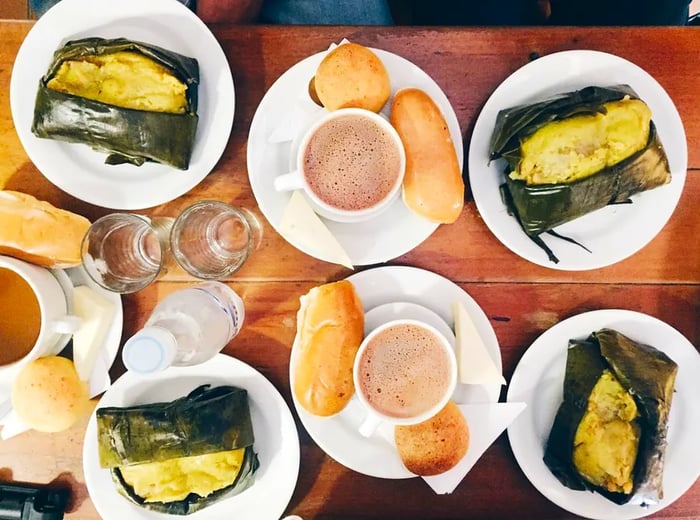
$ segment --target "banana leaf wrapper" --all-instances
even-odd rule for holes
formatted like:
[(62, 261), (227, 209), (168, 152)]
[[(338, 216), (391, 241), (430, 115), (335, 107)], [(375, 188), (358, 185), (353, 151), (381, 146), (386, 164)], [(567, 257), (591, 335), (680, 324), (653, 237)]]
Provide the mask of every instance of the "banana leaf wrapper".
[[(648, 345), (636, 342), (613, 329), (600, 329), (585, 340), (570, 340), (568, 350), (562, 402), (555, 417), (545, 450), (544, 462), (563, 485), (571, 489), (596, 491), (615, 503), (624, 504), (633, 499), (642, 504), (656, 504), (663, 498), (663, 469), (667, 439), (668, 419), (671, 406), (677, 369), (676, 363), (664, 353)], [(622, 385), (633, 397), (638, 408), (641, 433), (633, 475), (633, 492), (629, 494), (611, 492), (604, 488), (592, 484), (580, 475), (573, 462), (574, 439), (578, 426), (586, 411), (589, 395), (605, 369), (611, 370)]]
[[(32, 131), (38, 137), (86, 144), (99, 151), (107, 152), (106, 164), (128, 163), (139, 166), (148, 160), (185, 170), (189, 167), (198, 121), (197, 110), (198, 100), (199, 69), (197, 60), (153, 45), (128, 40), (123, 38), (109, 39), (92, 37), (69, 42), (54, 53), (52, 62), (46, 74), (41, 78), (36, 98)], [(55, 75), (63, 61), (124, 51), (129, 51), (143, 54), (165, 67), (186, 85), (187, 111), (182, 114), (138, 110), (121, 107), (49, 89), (46, 84)]]
[(143, 498), (136, 494), (131, 486), (125, 482), (118, 467), (111, 470), (112, 479), (116, 486), (119, 493), (134, 503), (146, 509), (162, 513), (176, 515), (187, 515), (193, 513), (224, 499), (237, 495), (252, 485), (255, 479), (254, 475), (259, 466), (258, 458), (251, 445), (245, 448), (244, 460), (236, 479), (231, 485), (214, 492), (205, 497), (191, 493), (183, 500), (168, 502), (146, 502)]
[(670, 182), (670, 170), (665, 152), (655, 127), (652, 121), (646, 147), (624, 160), (585, 178), (566, 183), (530, 185), (519, 179), (511, 179), (509, 174), (516, 169), (521, 159), (520, 143), (530, 135), (549, 123), (571, 117), (605, 112), (604, 104), (626, 98), (639, 99), (637, 94), (626, 84), (612, 87), (587, 87), (578, 91), (562, 94), (537, 103), (509, 108), (499, 112), (489, 148), (490, 160), (502, 158), (506, 161), (505, 182), (501, 187), (501, 196), (510, 213), (515, 217), (526, 234), (547, 253), (550, 260), (557, 263), (557, 257), (539, 236), (544, 232), (572, 242), (576, 242), (553, 231), (553, 228), (611, 204), (628, 203), (632, 195)]
[(188, 395), (171, 402), (149, 404), (124, 408), (114, 407), (100, 408), (96, 411), (99, 459), (101, 467), (108, 468), (147, 462), (154, 462), (183, 457), (236, 449), (253, 446), (254, 436), (246, 389), (227, 386), (211, 387), (203, 384)]
[[(98, 429), (98, 445), (101, 466), (110, 468), (113, 481), (119, 493), (134, 503), (149, 510), (176, 515), (185, 515), (193, 513), (218, 501), (238, 494), (254, 483), (254, 475), (259, 466), (259, 460), (253, 448), (254, 437), (246, 390), (235, 387), (202, 385), (187, 395), (174, 401), (149, 404), (124, 408), (112, 407), (99, 408), (96, 412)], [(229, 485), (204, 497), (192, 492), (182, 500), (167, 502), (145, 502), (123, 478), (119, 466), (159, 461), (241, 448), (245, 449), (243, 461), (234, 481)]]

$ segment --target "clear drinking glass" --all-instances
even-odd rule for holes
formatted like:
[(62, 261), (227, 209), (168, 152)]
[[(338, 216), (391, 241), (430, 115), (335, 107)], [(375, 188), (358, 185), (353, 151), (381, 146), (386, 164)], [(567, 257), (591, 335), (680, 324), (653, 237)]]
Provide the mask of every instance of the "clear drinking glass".
[(84, 268), (92, 279), (105, 289), (119, 293), (132, 293), (144, 288), (156, 279), (163, 271), (169, 248), (167, 235), (169, 230), (168, 219), (162, 221), (152, 221), (146, 217), (134, 214), (114, 213), (100, 218), (91, 225), (82, 241), (82, 259)]
[(218, 280), (237, 271), (244, 263), (253, 249), (257, 246), (260, 236), (259, 224), (253, 214), (242, 208), (236, 208), (220, 201), (201, 201), (188, 207), (174, 220), (170, 235), (170, 245), (174, 258), (182, 268), (190, 274), (201, 279)]

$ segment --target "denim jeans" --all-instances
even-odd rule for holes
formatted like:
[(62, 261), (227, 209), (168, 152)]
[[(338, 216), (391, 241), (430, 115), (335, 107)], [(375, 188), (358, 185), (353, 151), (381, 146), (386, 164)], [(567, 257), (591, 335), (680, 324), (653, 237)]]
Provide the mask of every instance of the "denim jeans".
[(393, 21), (387, 0), (264, 0), (259, 22), (275, 24), (333, 25), (392, 25)]
[[(264, 0), (260, 18), (262, 23), (321, 25), (327, 24), (348, 25), (389, 25), (393, 23), (387, 0)], [(30, 9), (35, 17), (39, 17), (61, 0), (29, 0)], [(196, 0), (178, 0), (194, 10)]]

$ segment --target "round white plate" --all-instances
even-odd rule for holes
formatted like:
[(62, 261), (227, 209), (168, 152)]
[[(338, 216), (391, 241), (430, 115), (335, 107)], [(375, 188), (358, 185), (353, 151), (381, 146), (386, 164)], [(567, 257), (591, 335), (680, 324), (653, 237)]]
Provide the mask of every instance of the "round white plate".
[[(96, 407), (121, 406), (170, 401), (187, 394), (202, 384), (238, 386), (247, 390), (255, 437), (254, 448), (259, 458), (260, 466), (255, 475), (254, 485), (235, 496), (218, 502), (189, 516), (189, 518), (256, 520), (264, 519), (277, 520), (284, 512), (295, 488), (299, 470), (300, 454), (298, 435), (291, 412), (275, 387), (257, 370), (237, 359), (221, 354), (204, 363), (189, 367), (172, 367), (152, 378), (140, 378), (126, 371), (104, 395)], [(98, 457), (96, 416), (93, 412), (87, 427), (83, 452), (83, 465), (88, 491), (98, 512), (103, 519), (162, 519), (170, 516), (141, 508), (120, 495), (114, 487), (109, 470), (100, 467)]]
[[(514, 72), (493, 93), (484, 106), (476, 122), (470, 145), (468, 169), (471, 189), (478, 209), (487, 226), (504, 245), (523, 258), (545, 267), (564, 270), (589, 270), (613, 264), (631, 256), (652, 240), (668, 221), (680, 198), (687, 172), (687, 147), (684, 129), (678, 112), (668, 95), (655, 79), (639, 67), (620, 57), (597, 51), (574, 50), (556, 53), (536, 59)], [(557, 265), (548, 259), (547, 254), (529, 239), (513, 216), (509, 215), (500, 195), (499, 187), (504, 181), (505, 160), (489, 161), (488, 148), (498, 112), (503, 109), (592, 85), (610, 86), (623, 83), (630, 85), (652, 110), (652, 117), (668, 157), (672, 178), (670, 184), (632, 196), (634, 203), (611, 205), (557, 227), (557, 233), (573, 238), (590, 249), (592, 254), (575, 245), (545, 234), (541, 235), (560, 261)]]
[[(155, 206), (172, 200), (193, 188), (213, 169), (225, 148), (232, 128), (235, 102), (233, 81), (227, 60), (218, 42), (200, 19), (180, 2), (169, 0), (121, 0), (114, 2), (97, 2), (93, 0), (62, 0), (37, 21), (20, 47), (13, 69), (10, 86), (10, 100), (14, 125), (27, 154), (44, 176), (58, 187), (77, 198), (95, 205), (116, 209), (140, 209)], [(37, 138), (31, 131), (35, 100), (40, 78), (45, 74), (55, 51), (68, 41), (91, 36), (110, 38), (123, 37), (156, 45), (197, 59), (200, 67), (199, 103), (198, 108), (199, 121), (189, 170), (183, 171), (157, 163), (146, 163), (139, 167), (128, 164), (116, 165), (103, 164), (107, 154), (94, 151), (86, 145)]]
[[(248, 138), (247, 159), (248, 174), (253, 192), (261, 211), (273, 227), (293, 246), (309, 255), (327, 261), (331, 261), (306, 248), (292, 237), (286, 236), (279, 229), (284, 210), (291, 196), (291, 192), (278, 192), (273, 188), (274, 178), (289, 171), (292, 142), (306, 127), (294, 125), (299, 119), (319, 117), (324, 111), (319, 109), (311, 115), (303, 111), (301, 118), (295, 117), (295, 110), (305, 111), (312, 104), (306, 94), (309, 82), (326, 53), (325, 51), (308, 57), (287, 70), (267, 91), (255, 113)], [(385, 262), (408, 252), (428, 238), (438, 226), (412, 213), (399, 198), (387, 211), (376, 217), (361, 223), (340, 223), (323, 219), (326, 225), (348, 254), (354, 266)], [(391, 78), (392, 96), (400, 88), (417, 87), (427, 92), (440, 108), (448, 124), (461, 168), (463, 163), (462, 135), (457, 118), (449, 101), (438, 85), (421, 69), (406, 59), (383, 50), (372, 49), (383, 62)], [(289, 141), (273, 142), (269, 138), (285, 127), (289, 133)], [(381, 113), (388, 116), (391, 103), (391, 98)]]
[[(547, 498), (564, 509), (587, 518), (606, 520), (624, 520), (638, 518), (655, 513), (672, 503), (691, 487), (700, 475), (700, 452), (697, 448), (697, 440), (700, 436), (700, 408), (696, 402), (700, 392), (700, 356), (694, 346), (676, 330), (664, 322), (644, 314), (626, 310), (599, 310), (581, 314), (565, 320), (544, 332), (527, 350), (517, 366), (510, 383), (507, 398), (508, 402), (527, 402), (527, 408), (508, 429), (508, 435), (516, 460), (531, 483)], [(646, 508), (632, 504), (618, 505), (595, 493), (571, 490), (562, 485), (544, 464), (543, 459), (546, 443), (554, 418), (562, 399), (562, 390), (569, 339), (585, 339), (591, 333), (604, 327), (614, 329), (636, 341), (650, 345), (668, 354), (679, 366), (669, 421), (668, 440), (663, 480), (664, 498), (660, 503)]]
[[(489, 352), (499, 369), (502, 363), (498, 341), (488, 318), (476, 302), (463, 290), (452, 282), (434, 273), (417, 268), (398, 266), (389, 266), (362, 271), (349, 277), (359, 296), (371, 327), (376, 316), (375, 308), (389, 303), (400, 302), (425, 307), (445, 323), (448, 329), (453, 330), (455, 321), (452, 312), (452, 303), (458, 301), (462, 304), (475, 324)], [(355, 396), (340, 413), (330, 417), (315, 416), (302, 409), (293, 394), (294, 404), (302, 423), (313, 439), (329, 456), (350, 469), (369, 476), (392, 479), (412, 478), (416, 476), (406, 469), (400, 459), (393, 441), (393, 429), (385, 424), (381, 425), (376, 434), (369, 438), (362, 437), (357, 430), (366, 415)], [(497, 402), (500, 394), (500, 385), (458, 385), (452, 398), (459, 404)], [(417, 316), (426, 319), (426, 312), (407, 305), (400, 314), (387, 307), (381, 313), (387, 319)], [(298, 352), (293, 348), (290, 359), (290, 381), (294, 381), (294, 369)]]

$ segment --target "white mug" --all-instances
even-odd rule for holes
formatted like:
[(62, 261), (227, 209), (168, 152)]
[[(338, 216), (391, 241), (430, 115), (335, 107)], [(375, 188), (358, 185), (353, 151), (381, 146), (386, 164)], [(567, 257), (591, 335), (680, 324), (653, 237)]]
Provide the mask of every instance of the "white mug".
[[(382, 115), (361, 108), (344, 108), (327, 113), (314, 123), (304, 134), (297, 151), (296, 160), (296, 169), (292, 172), (275, 177), (274, 186), (277, 191), (303, 190), (316, 213), (328, 219), (340, 222), (358, 222), (367, 220), (378, 215), (390, 207), (400, 193), (404, 176), (406, 163), (405, 149), (398, 133), (394, 128)], [(335, 207), (321, 200), (311, 189), (304, 175), (304, 160), (309, 143), (321, 127), (338, 118), (347, 116), (359, 116), (370, 120), (377, 125), (389, 135), (396, 146), (399, 154), (399, 173), (393, 185), (386, 195), (372, 206), (360, 209), (351, 210)]]
[(72, 296), (66, 294), (58, 281), (48, 269), (6, 256), (0, 256), (0, 268), (8, 269), (19, 275), (31, 288), (37, 300), (41, 319), (38, 336), (33, 346), (25, 356), (18, 360), (8, 364), (0, 365), (0, 382), (8, 383), (11, 376), (25, 363), (39, 357), (58, 354), (65, 346), (69, 339), (68, 334), (72, 334), (80, 327), (81, 321), (78, 317), (69, 315), (67, 298)]
[[(360, 434), (365, 437), (372, 436), (381, 423), (388, 423), (394, 425), (411, 425), (420, 423), (429, 419), (437, 414), (447, 403), (452, 396), (457, 384), (457, 365), (455, 353), (448, 339), (434, 327), (424, 322), (412, 319), (397, 319), (385, 323), (370, 332), (363, 340), (356, 355), (353, 368), (353, 379), (356, 395), (367, 415), (359, 427)], [(389, 415), (376, 408), (366, 394), (361, 383), (360, 371), (363, 365), (362, 361), (366, 351), (376, 336), (393, 327), (404, 327), (413, 326), (423, 329), (423, 332), (432, 335), (438, 344), (447, 364), (446, 382), (443, 391), (431, 406), (421, 412), (406, 416)]]

